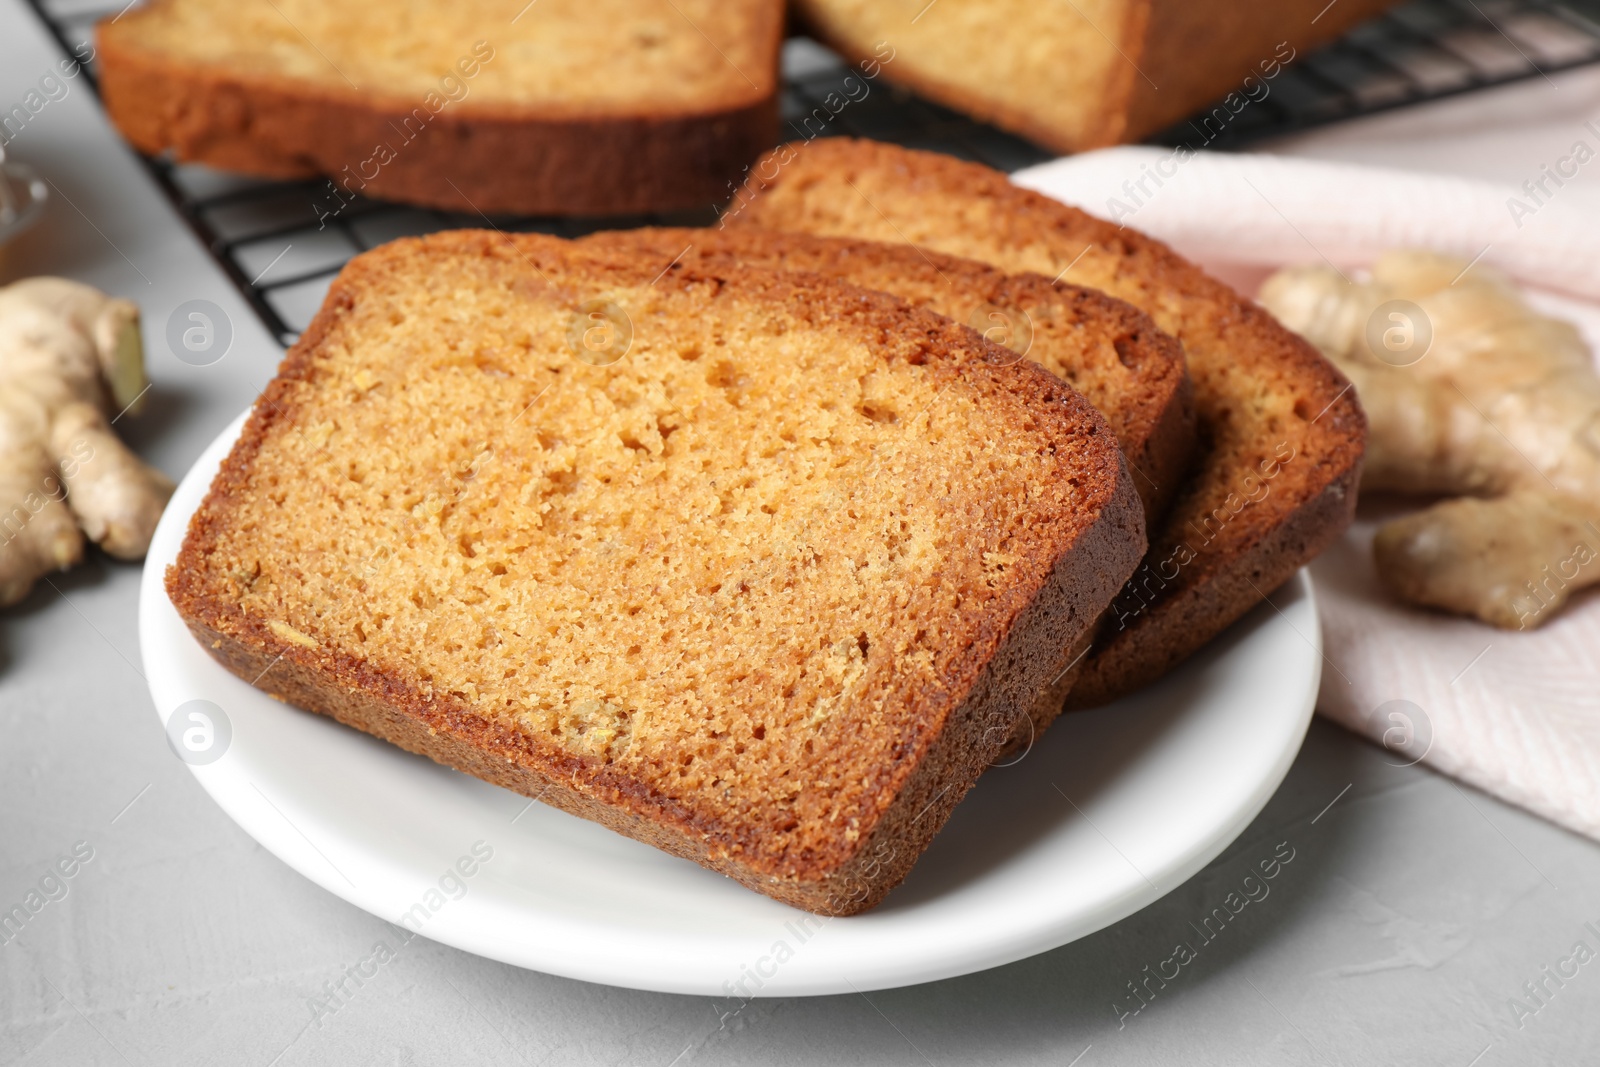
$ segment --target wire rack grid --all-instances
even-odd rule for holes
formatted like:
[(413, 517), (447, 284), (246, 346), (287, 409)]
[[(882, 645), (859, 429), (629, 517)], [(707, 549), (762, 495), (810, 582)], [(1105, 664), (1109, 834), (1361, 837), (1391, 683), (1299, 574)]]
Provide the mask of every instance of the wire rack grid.
[[(1565, 70), (1600, 59), (1600, 0), (1411, 0), (1286, 66), (1263, 98), (1235, 111), (1213, 106), (1151, 138), (1152, 143), (1232, 150), (1327, 123)], [(278, 340), (289, 346), (319, 307), (332, 277), (353, 255), (397, 237), (485, 224), (479, 215), (422, 209), (357, 197), (330, 216), (328, 180), (262, 181), (157, 157), (144, 160), (183, 218)], [(788, 137), (850, 135), (939, 151), (1011, 171), (1048, 159), (1049, 154), (1032, 144), (892, 86), (875, 84), (861, 97), (858, 83), (844, 84), (851, 70), (838, 56), (803, 37), (784, 43), (781, 107)], [(28, 0), (65, 52), (85, 57), (95, 22), (128, 10), (97, 0)], [(488, 221), (504, 230), (576, 236), (599, 229), (644, 225), (702, 225), (715, 219), (710, 205), (703, 212), (600, 219), (497, 218)], [(840, 93), (853, 101), (835, 114), (823, 102)]]

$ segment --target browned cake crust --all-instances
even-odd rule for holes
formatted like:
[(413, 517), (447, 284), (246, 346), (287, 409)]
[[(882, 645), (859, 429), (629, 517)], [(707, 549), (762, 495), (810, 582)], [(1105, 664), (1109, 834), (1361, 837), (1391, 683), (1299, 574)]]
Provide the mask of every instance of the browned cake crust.
[(340, 201), (362, 195), (466, 213), (594, 216), (704, 209), (725, 200), (733, 179), (779, 136), (775, 67), (781, 19), (775, 7), (768, 29), (775, 69), (751, 73), (760, 78), (761, 92), (692, 115), (659, 112), (643, 101), (636, 113), (585, 117), (542, 116), (526, 108), (473, 102), (472, 108), (444, 107), (419, 130), (413, 116), (421, 101), (177, 61), (146, 49), (130, 30), (139, 16), (159, 12), (159, 0), (115, 23), (101, 23), (96, 30), (101, 94), (110, 119), (137, 150), (153, 156), (170, 150), (180, 159), (265, 178), (285, 179), (328, 176), (339, 188), (311, 207), (318, 215), (339, 213)]
[(1072, 706), (1096, 706), (1159, 678), (1227, 627), (1338, 537), (1352, 517), (1366, 434), (1365, 418), (1347, 380), (1311, 347), (1258, 307), (1154, 239), (1012, 185), (1002, 173), (945, 156), (866, 141), (834, 139), (781, 147), (760, 161), (726, 217), (729, 224), (915, 243), (994, 264), (1005, 270), (1060, 274), (1138, 306), (1183, 343), (1194, 385), (1201, 450), (1193, 473), (1160, 527), (1152, 531), (1147, 559), (1113, 604), (1069, 699)]
[[(394, 242), (354, 259), (333, 283), (323, 307), (263, 394), (190, 525), (181, 554), (165, 575), (168, 594), (198, 640), (230, 671), (288, 702), (322, 713), (428, 757), (703, 864), (788, 904), (828, 914), (851, 914), (871, 907), (899, 882), (1019, 721), (1138, 561), (1144, 546), (1140, 505), (1109, 428), (1088, 403), (1058, 379), (946, 320), (888, 297), (813, 276), (678, 265), (670, 270), (619, 249), (580, 249), (556, 238), (466, 231)], [(290, 630), (240, 603), (263, 574), (241, 576), (228, 547), (260, 525), (287, 538), (299, 521), (271, 503), (277, 482), (256, 483), (256, 470), (278, 449), (310, 432), (299, 415), (326, 380), (343, 382), (370, 357), (351, 322), (397, 321), (396, 278), (453, 279), (461, 261), (503, 293), (525, 288), (551, 300), (643, 286), (685, 296), (705, 319), (746, 314), (779, 317), (786, 331), (836, 331), (842, 345), (866, 345), (886, 370), (914, 368), (984, 410), (1010, 411), (1017, 456), (1041, 464), (1046, 477), (1028, 481), (1031, 506), (999, 583), (985, 560), (948, 560), (938, 584), (957, 606), (927, 618), (939, 644), (873, 658), (856, 711), (861, 732), (825, 739), (823, 781), (799, 781), (794, 810), (742, 806), (729, 790), (672, 792), (677, 750), (604, 758), (522, 727), (517, 719), (482, 708), (445, 678), (418, 679), (405, 663), (379, 663), (318, 633), (323, 605), (306, 608), (311, 622)], [(844, 821), (807, 815), (842, 783), (853, 800)], [(756, 766), (742, 782), (751, 790), (808, 765), (798, 760)], [(732, 711), (734, 737), (698, 738), (696, 745), (759, 746), (743, 729), (744, 705)], [(764, 665), (751, 661), (750, 699), (762, 700)], [(933, 676), (907, 671), (905, 662), (931, 654)], [(462, 361), (491, 358), (468, 337)], [(355, 459), (342, 453), (328, 461), (336, 473)], [(298, 582), (297, 560), (274, 582)], [(574, 360), (566, 374), (587, 374)]]
[(1160, 518), (1186, 473), (1194, 451), (1193, 395), (1181, 346), (1135, 307), (1097, 291), (1027, 273), (1009, 274), (984, 263), (906, 245), (741, 228), (715, 229), (648, 228), (597, 233), (579, 243), (641, 246), (678, 262), (816, 273), (889, 294), (983, 332), (990, 339), (1013, 348), (1026, 344), (1022, 354), (1073, 385), (1107, 418), (1130, 465), (1149, 525)]

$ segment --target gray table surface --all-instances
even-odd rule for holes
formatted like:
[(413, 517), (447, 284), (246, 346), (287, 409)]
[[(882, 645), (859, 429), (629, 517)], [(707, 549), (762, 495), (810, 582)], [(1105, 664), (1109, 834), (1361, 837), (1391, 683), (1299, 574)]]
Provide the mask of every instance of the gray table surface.
[[(263, 850), (211, 802), (165, 744), (141, 674), (136, 624), (138, 567), (95, 557), (0, 617), (0, 909), (19, 903), (74, 849), (91, 856), (0, 953), (0, 1062), (38, 1064), (705, 1064), (1358, 1064), (1590, 1064), (1600, 1062), (1600, 962), (1568, 963), (1579, 941), (1600, 952), (1600, 847), (1422, 769), (1389, 766), (1384, 753), (1319, 720), (1277, 796), (1242, 837), (1202, 873), (1138, 914), (1081, 941), (1016, 964), (959, 979), (863, 995), (755, 1002), (721, 1028), (722, 1001), (611, 988), (526, 972), (420, 939), (334, 1013), (311, 1025), (311, 1000), (393, 928), (312, 885)], [(35, 114), (8, 149), (49, 177), (56, 195), (45, 223), (4, 252), (0, 277), (58, 272), (137, 299), (145, 310), (154, 388), (149, 410), (126, 430), (147, 457), (177, 476), (269, 378), (281, 354), (104, 121), (81, 80)], [(1599, 115), (1600, 81), (1591, 70), (1302, 137), (1280, 151), (1519, 180), (1567, 148), (1570, 117)], [(1284, 841), (1296, 854), (1269, 892), (1134, 1015), (1129, 992), (1256, 863)], [(59, 57), (26, 8), (0, 2), (0, 109), (20, 101)], [(236, 339), (226, 359), (202, 369), (178, 361), (160, 340), (171, 309), (196, 297), (216, 302), (232, 320)]]

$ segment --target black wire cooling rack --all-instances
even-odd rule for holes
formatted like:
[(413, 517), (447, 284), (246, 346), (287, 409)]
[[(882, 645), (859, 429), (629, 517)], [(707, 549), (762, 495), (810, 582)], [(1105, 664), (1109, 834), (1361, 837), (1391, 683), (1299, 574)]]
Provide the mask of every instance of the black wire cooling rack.
[[(1413, 0), (1357, 28), (1323, 49), (1303, 55), (1274, 79), (1268, 96), (1224, 117), (1212, 107), (1152, 138), (1153, 143), (1231, 149), (1318, 125), (1529, 78), (1600, 60), (1600, 0)], [(334, 274), (355, 254), (396, 237), (482, 224), (482, 217), (358, 199), (323, 226), (313, 208), (326, 192), (325, 180), (261, 181), (154, 157), (145, 163), (181, 214), (281, 343), (291, 344), (316, 311)], [(842, 93), (849, 70), (840, 58), (806, 38), (790, 38), (784, 49), (782, 111), (794, 137), (850, 135), (940, 151), (1010, 171), (1050, 158), (1041, 148), (891, 86), (878, 87), (821, 125), (807, 117), (830, 114), (821, 104), (831, 93)], [(126, 8), (103, 0), (28, 0), (42, 20), (69, 54), (91, 38), (93, 24)], [(701, 225), (715, 218), (709, 206), (704, 213), (597, 220), (500, 218), (493, 222), (505, 230), (577, 236), (597, 229), (636, 225)]]

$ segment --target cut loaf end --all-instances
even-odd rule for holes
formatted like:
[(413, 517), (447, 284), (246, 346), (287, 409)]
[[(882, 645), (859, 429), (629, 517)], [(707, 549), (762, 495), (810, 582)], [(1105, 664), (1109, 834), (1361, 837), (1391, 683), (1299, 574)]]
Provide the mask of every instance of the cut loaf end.
[(1270, 0), (1249, 4), (1180, 0), (1110, 0), (1060, 4), (1015, 0), (796, 0), (797, 15), (812, 33), (854, 61), (947, 106), (996, 124), (1062, 154), (1140, 140), (1188, 118), (1193, 122), (1185, 141), (1196, 148), (1221, 136), (1241, 113), (1269, 98), (1282, 71), (1299, 56), (1395, 4), (1397, 0)]

